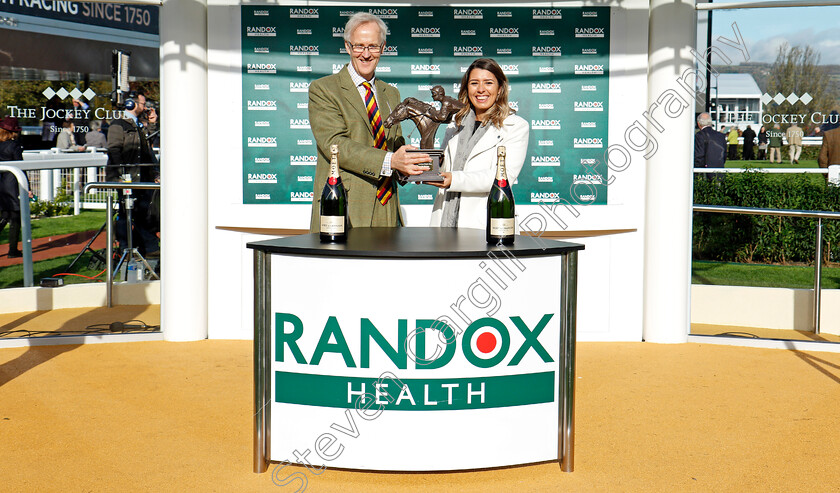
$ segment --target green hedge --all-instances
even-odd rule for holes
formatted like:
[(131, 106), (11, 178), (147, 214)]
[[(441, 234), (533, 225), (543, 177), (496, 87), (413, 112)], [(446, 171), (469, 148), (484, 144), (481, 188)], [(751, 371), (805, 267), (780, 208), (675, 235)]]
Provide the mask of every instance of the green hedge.
[[(813, 262), (815, 246), (816, 219), (811, 219), (712, 213), (694, 213), (693, 232), (693, 251), (694, 259), (770, 263)], [(774, 175), (757, 172), (720, 175), (712, 178), (697, 174), (694, 184), (694, 200), (695, 204), (824, 211), (840, 211), (840, 188), (826, 186), (823, 176), (807, 175)], [(840, 224), (835, 220), (823, 220), (824, 260), (837, 261), (840, 254), (837, 246), (840, 241)]]

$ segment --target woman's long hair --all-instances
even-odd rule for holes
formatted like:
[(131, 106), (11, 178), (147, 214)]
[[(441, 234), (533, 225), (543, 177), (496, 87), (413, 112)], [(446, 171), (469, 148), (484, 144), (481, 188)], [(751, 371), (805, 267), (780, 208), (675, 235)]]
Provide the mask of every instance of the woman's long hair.
[(472, 62), (462, 78), (458, 98), (462, 102), (467, 104), (455, 115), (455, 122), (459, 125), (472, 108), (468, 95), (468, 84), (471, 72), (475, 69), (482, 69), (491, 72), (497, 80), (499, 88), (497, 96), (493, 106), (487, 111), (487, 117), (482, 125), (489, 122), (500, 129), (506, 117), (515, 112), (508, 106), (508, 100), (509, 86), (507, 78), (501, 68), (495, 60), (488, 58), (480, 58)]

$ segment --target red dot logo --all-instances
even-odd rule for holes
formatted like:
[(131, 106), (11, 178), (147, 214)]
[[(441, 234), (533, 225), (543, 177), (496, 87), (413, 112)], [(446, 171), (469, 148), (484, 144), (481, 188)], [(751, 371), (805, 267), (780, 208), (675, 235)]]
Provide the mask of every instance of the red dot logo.
[(494, 334), (488, 331), (480, 334), (476, 340), (476, 346), (479, 351), (485, 354), (492, 352), (496, 348), (497, 340)]
[(477, 337), (475, 345), (478, 350), (485, 354), (493, 352), (494, 349), (496, 349), (496, 336), (491, 332), (486, 332)]

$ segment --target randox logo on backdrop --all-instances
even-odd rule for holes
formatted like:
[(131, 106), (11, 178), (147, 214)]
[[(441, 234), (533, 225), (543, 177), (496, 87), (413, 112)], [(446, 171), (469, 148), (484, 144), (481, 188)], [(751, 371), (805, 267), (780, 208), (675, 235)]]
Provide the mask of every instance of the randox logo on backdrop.
[(254, 195), (256, 201), (257, 200), (269, 200), (271, 199), (271, 195), (267, 193), (259, 193)]
[(398, 46), (396, 45), (386, 45), (382, 51), (380, 56), (398, 56)]
[(425, 200), (429, 201), (433, 200), (434, 196), (430, 194), (420, 194), (417, 196), (418, 200)]
[(332, 27), (332, 37), (337, 37), (342, 38), (344, 34), (344, 27), (334, 27), (336, 26)]
[(312, 72), (313, 70), (312, 66), (302, 65), (304, 66), (296, 66), (296, 71), (299, 72)]
[(573, 138), (573, 144), (574, 148), (603, 148), (603, 138)]
[(543, 83), (531, 83), (531, 93), (561, 93), (561, 82), (547, 82)]
[(312, 30), (310, 29), (297, 29), (296, 34), (299, 35), (310, 35), (312, 34)]
[(603, 111), (603, 101), (574, 101), (574, 111), (579, 112), (593, 112), (591, 111), (599, 112)]
[(247, 107), (249, 111), (276, 111), (277, 107), (277, 100), (247, 100)]
[(398, 9), (379, 8), (377, 9), (369, 9), (369, 13), (374, 15), (383, 19), (398, 19)]
[(291, 155), (290, 158), (290, 166), (315, 166), (317, 163), (317, 156), (311, 155)]
[(257, 164), (270, 164), (270, 162), (271, 162), (269, 157), (255, 157), (254, 161), (256, 165)]
[(512, 11), (497, 11), (497, 17), (500, 18), (512, 18)]
[(290, 202), (311, 202), (313, 198), (313, 192), (309, 191), (310, 192), (290, 192)]
[(519, 73), (519, 65), (517, 64), (502, 64), (501, 67), (503, 72), (507, 75), (518, 75)]
[(555, 71), (555, 67), (551, 66), (540, 66), (539, 68), (539, 72), (542, 73), (554, 73)]
[(542, 36), (555, 36), (555, 31), (552, 29), (542, 29), (540, 30), (539, 31), (539, 35)]
[(289, 18), (308, 18), (310, 19), (315, 18), (319, 18), (318, 8), (290, 8), (289, 13)]
[(248, 137), (247, 142), (247, 147), (277, 147), (277, 137)]
[(554, 110), (555, 108), (554, 104), (552, 103), (539, 103), (538, 105), (538, 109), (543, 110)]
[(483, 46), (453, 46), (453, 56), (483, 56)]
[(424, 38), (439, 38), (441, 33), (439, 27), (423, 27), (419, 28), (411, 27), (411, 37)]
[(267, 47), (255, 47), (254, 49), (254, 53), (261, 54), (268, 54), (269, 52), (269, 48)]
[(546, 166), (557, 167), (561, 166), (561, 160), (559, 156), (531, 156), (531, 166)]
[(581, 91), (587, 92), (588, 91), (596, 91), (597, 89), (596, 85), (581, 85)]
[(586, 55), (597, 55), (597, 49), (593, 48), (584, 48), (581, 50), (581, 54)]
[(248, 173), (248, 183), (257, 184), (277, 184), (277, 173)]
[(600, 75), (604, 74), (604, 64), (575, 64), (574, 69), (574, 73), (577, 75)]
[(498, 55), (511, 55), (512, 53), (512, 49), (510, 48), (497, 48), (496, 53)]
[(461, 36), (474, 36), (476, 35), (476, 31), (473, 29), (466, 29), (460, 31)]
[(276, 63), (248, 63), (246, 65), (247, 73), (256, 74), (276, 74)]
[(310, 123), (308, 119), (290, 119), (290, 129), (310, 129)]
[(313, 177), (309, 175), (300, 175), (297, 177), (297, 181), (300, 182), (313, 182)]
[(300, 102), (296, 103), (296, 108), (299, 109), (308, 109), (308, 102)]
[(490, 28), (490, 38), (519, 38), (519, 27), (507, 27), (505, 28)]
[(599, 185), (603, 185), (603, 178), (601, 175), (591, 174), (574, 174), (573, 177), (573, 184), (584, 184)]
[(250, 37), (276, 37), (276, 27), (272, 26), (247, 26), (246, 29), (246, 35)]
[(553, 146), (554, 144), (553, 140), (549, 139), (544, 139), (542, 140), (538, 140), (538, 146)]
[(560, 198), (558, 192), (531, 192), (530, 197), (531, 203), (550, 202), (559, 202)]
[(549, 120), (531, 120), (531, 129), (553, 129), (557, 130), (561, 129), (561, 124), (560, 120), (554, 119)]
[(441, 69), (439, 64), (411, 64), (411, 74), (418, 75), (433, 75), (431, 74), (439, 75)]
[(306, 82), (289, 82), (289, 93), (302, 92), (308, 92), (310, 83)]
[(562, 51), (560, 46), (532, 46), (532, 56), (561, 56), (561, 51)]
[(582, 17), (585, 18), (596, 18), (599, 16), (598, 15), (597, 11), (583, 11), (582, 13)]
[(269, 11), (267, 10), (255, 10), (253, 13), (254, 16), (269, 16)]
[(296, 144), (299, 146), (309, 146), (313, 145), (313, 140), (311, 139), (297, 139)]
[(605, 28), (601, 27), (589, 27), (585, 28), (575, 28), (575, 38), (603, 38), (605, 33)]
[(268, 84), (255, 84), (254, 86), (254, 90), (270, 90), (270, 85)]
[(596, 128), (596, 122), (581, 122), (581, 128)]
[(319, 56), (319, 45), (290, 45), (290, 55), (301, 56)]
[(263, 120), (265, 121), (255, 121), (254, 124), (255, 127), (270, 127), (270, 123), (271, 122)]
[(417, 15), (419, 16), (417, 17), (424, 17), (429, 18), (434, 17), (434, 12), (432, 11), (418, 11)]
[(562, 19), (562, 14), (560, 9), (532, 9), (532, 19)]
[(483, 19), (483, 9), (454, 9), (453, 14), (453, 19)]
[(538, 177), (538, 183), (553, 183), (553, 177), (551, 176), (542, 176)]

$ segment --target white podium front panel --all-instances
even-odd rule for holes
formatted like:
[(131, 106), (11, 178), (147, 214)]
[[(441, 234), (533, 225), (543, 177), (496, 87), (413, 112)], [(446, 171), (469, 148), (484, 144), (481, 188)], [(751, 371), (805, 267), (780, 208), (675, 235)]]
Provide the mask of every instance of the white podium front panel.
[(271, 409), (270, 460), (366, 470), (418, 471), (472, 469), (554, 460), (558, 459), (558, 360), (560, 341), (561, 257), (518, 258), (505, 256), (465, 259), (392, 260), (271, 255)]

